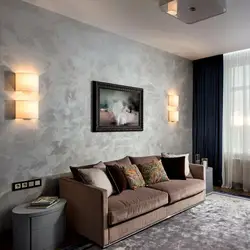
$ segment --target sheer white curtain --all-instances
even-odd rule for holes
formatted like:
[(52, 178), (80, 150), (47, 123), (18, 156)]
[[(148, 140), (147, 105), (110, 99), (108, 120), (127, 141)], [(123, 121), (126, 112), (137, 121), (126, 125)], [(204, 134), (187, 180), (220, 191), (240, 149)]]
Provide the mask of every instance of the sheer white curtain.
[(245, 50), (243, 51), (229, 53), (224, 55), (224, 81), (223, 104), (223, 187), (231, 188), (234, 186), (242, 186), (245, 191), (250, 191), (250, 50)]

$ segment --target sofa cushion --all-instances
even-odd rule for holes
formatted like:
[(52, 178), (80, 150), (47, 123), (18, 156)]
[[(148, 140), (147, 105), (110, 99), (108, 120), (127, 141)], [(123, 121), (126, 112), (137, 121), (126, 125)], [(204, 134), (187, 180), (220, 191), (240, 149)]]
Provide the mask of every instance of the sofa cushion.
[(189, 154), (173, 154), (165, 153), (161, 153), (162, 158), (163, 157), (170, 158), (178, 157), (176, 158), (181, 157), (183, 157), (184, 155), (185, 159), (185, 173), (186, 177), (192, 177), (192, 175), (190, 171), (189, 162)]
[(165, 170), (169, 178), (169, 179), (173, 179), (186, 180), (185, 171), (185, 157), (181, 157), (169, 158), (162, 157), (161, 160)]
[(107, 162), (104, 162), (105, 165), (111, 165), (109, 166), (114, 165), (122, 166), (125, 165), (130, 165), (132, 164), (129, 157), (127, 156), (121, 159), (116, 160)]
[(158, 208), (167, 204), (168, 204), (168, 194), (164, 192), (149, 188), (143, 187), (135, 190), (126, 190), (121, 193), (122, 194), (110, 196), (108, 199), (108, 222), (110, 226), (130, 219)]
[(201, 192), (205, 189), (205, 185), (203, 180), (189, 178), (185, 180), (172, 180), (164, 182), (157, 183), (155, 184), (149, 185), (149, 187), (154, 189), (167, 192), (169, 196), (169, 203), (171, 204), (178, 201), (195, 195)]
[(80, 169), (78, 170), (83, 183), (97, 187), (107, 190), (107, 192), (108, 198), (113, 192), (113, 188), (111, 183), (106, 174), (103, 170), (96, 168), (92, 168), (88, 169)]
[(70, 166), (70, 168), (72, 175), (74, 178), (76, 180), (81, 182), (82, 180), (79, 175), (78, 169), (85, 169), (94, 168), (92, 167), (96, 164), (90, 164), (92, 165), (77, 166)]
[(100, 162), (94, 165), (93, 168), (99, 169), (105, 172), (106, 172), (106, 166), (101, 160)]
[(158, 183), (159, 182), (168, 181), (169, 179), (166, 173), (162, 164), (161, 160), (157, 160), (152, 162), (143, 164), (139, 164), (138, 167), (143, 177), (146, 184), (146, 185)]
[(130, 188), (134, 190), (140, 187), (144, 187), (145, 186), (145, 182), (142, 175), (137, 166), (137, 165), (134, 164), (132, 165), (123, 166), (122, 169), (126, 177)]
[(127, 189), (128, 185), (128, 182), (126, 177), (123, 171), (122, 167), (120, 167), (116, 165), (107, 165), (106, 168), (106, 173), (112, 184), (115, 189), (116, 193), (118, 193), (118, 194)]
[(160, 160), (161, 156), (159, 156), (153, 155), (155, 156), (151, 156), (137, 157), (131, 157), (131, 156), (129, 157), (132, 164), (136, 164), (137, 165), (142, 164), (140, 165), (147, 163), (151, 163), (151, 162)]

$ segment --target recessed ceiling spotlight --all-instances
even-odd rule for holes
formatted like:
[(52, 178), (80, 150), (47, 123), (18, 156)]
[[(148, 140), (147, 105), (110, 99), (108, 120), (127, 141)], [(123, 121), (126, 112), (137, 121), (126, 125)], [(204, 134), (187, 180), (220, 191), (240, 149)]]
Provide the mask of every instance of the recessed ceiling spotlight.
[(195, 7), (189, 7), (189, 11), (193, 12), (197, 10), (196, 9)]

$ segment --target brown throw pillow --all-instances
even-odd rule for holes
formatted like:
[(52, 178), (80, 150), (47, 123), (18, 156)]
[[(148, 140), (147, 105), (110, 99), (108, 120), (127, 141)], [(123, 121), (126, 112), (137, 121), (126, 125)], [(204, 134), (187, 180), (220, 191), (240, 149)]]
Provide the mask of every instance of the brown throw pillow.
[(139, 163), (138, 167), (143, 177), (146, 184), (146, 185), (153, 184), (160, 182), (167, 181), (169, 180), (167, 175), (162, 164), (161, 160), (151, 162), (140, 165)]
[(79, 172), (77, 167), (74, 167), (70, 166), (70, 169), (75, 180), (79, 181), (80, 183), (82, 180), (81, 176), (80, 172)]
[(119, 166), (115, 165), (110, 165), (112, 166), (107, 165), (106, 168), (106, 173), (114, 188), (117, 193), (119, 194), (123, 191), (127, 189), (128, 183), (128, 182), (125, 175), (124, 174), (123, 170)]
[(185, 169), (185, 155), (184, 157), (168, 158), (162, 157), (161, 160), (164, 168), (166, 172), (169, 179), (175, 179), (186, 180)]

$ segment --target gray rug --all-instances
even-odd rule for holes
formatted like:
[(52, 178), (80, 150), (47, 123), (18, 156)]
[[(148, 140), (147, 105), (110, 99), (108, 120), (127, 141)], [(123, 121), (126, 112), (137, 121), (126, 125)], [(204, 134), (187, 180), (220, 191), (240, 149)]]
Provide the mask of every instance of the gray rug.
[[(207, 197), (205, 202), (193, 208), (156, 225), (116, 244), (107, 248), (107, 250), (141, 250), (139, 249), (148, 250), (154, 249), (171, 250), (244, 250), (250, 250), (250, 200), (234, 196), (217, 193), (213, 193)], [(100, 248), (94, 246), (87, 249), (94, 250), (99, 250)], [(82, 248), (74, 248), (78, 249)]]

